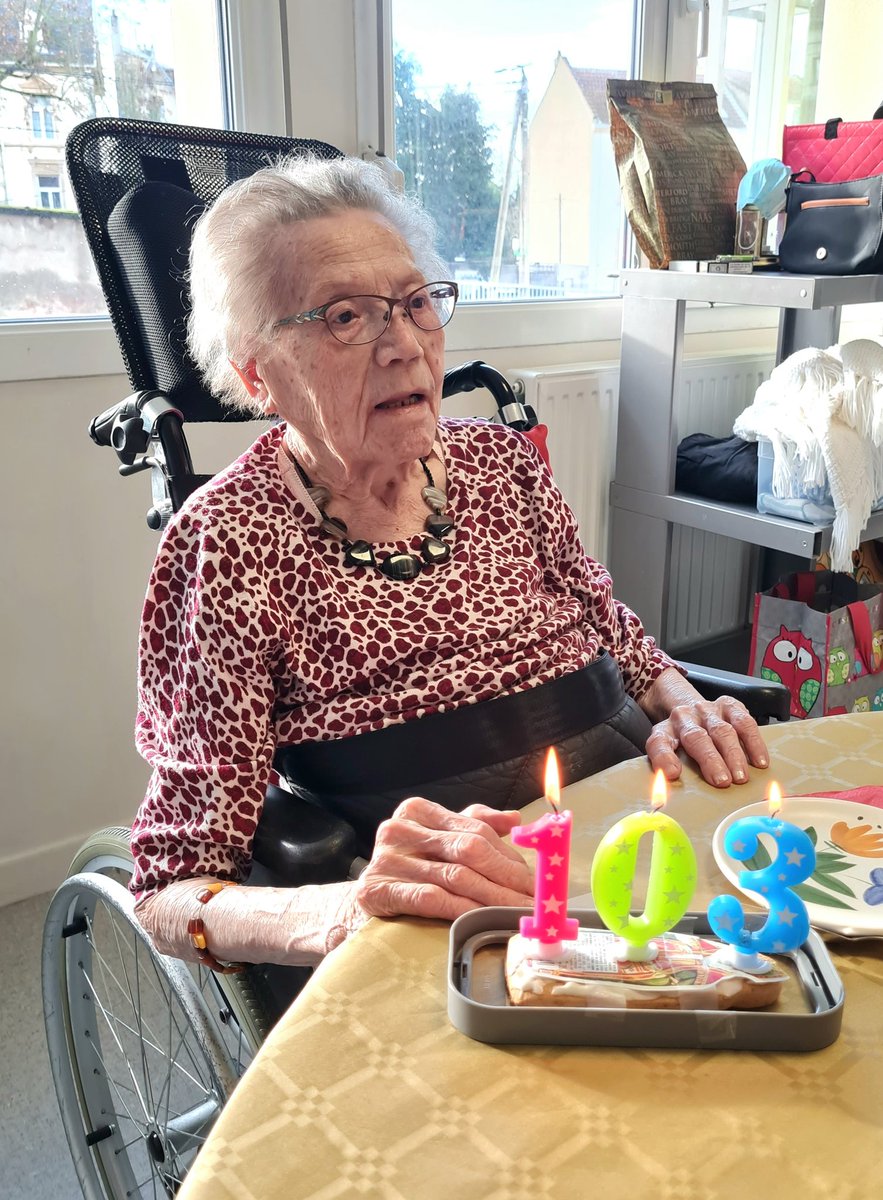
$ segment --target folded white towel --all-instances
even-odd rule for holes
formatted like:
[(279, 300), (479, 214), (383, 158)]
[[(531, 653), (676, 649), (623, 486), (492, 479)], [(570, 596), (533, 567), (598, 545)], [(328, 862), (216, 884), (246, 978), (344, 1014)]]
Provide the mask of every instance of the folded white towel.
[(761, 437), (770, 439), (774, 453), (773, 492), (779, 496), (790, 495), (795, 484), (800, 489), (828, 485), (836, 513), (832, 532), (831, 569), (851, 571), (853, 550), (857, 549), (873, 505), (883, 493), (883, 345), (876, 341), (860, 339), (824, 350), (809, 348), (796, 352), (773, 370), (769, 379), (759, 386), (753, 404), (736, 419), (733, 433), (751, 442)]

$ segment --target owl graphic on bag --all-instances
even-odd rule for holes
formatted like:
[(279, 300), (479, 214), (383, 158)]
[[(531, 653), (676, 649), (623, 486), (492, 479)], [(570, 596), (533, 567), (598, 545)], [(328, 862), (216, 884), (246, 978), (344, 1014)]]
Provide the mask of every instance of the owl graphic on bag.
[(830, 650), (827, 674), (827, 684), (834, 685), (846, 683), (849, 677), (849, 658), (844, 647), (835, 647)]
[[(822, 686), (822, 664), (810, 640), (799, 630), (789, 630), (782, 624), (778, 636), (768, 643), (761, 666), (761, 678), (783, 683), (791, 693), (791, 714), (796, 717), (805, 718), (814, 705)], [(846, 668), (848, 674), (848, 664), (847, 658)]]

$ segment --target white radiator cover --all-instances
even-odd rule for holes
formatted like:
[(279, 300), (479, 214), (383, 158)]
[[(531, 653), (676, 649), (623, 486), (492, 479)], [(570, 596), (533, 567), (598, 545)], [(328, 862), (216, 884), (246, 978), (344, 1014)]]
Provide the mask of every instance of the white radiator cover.
[[(555, 478), (578, 520), (584, 545), (590, 555), (606, 563), (610, 522), (609, 495), (615, 462), (619, 365), (598, 363), (509, 370), (509, 380), (523, 389), (523, 401), (535, 407), (539, 420), (549, 427), (548, 449)], [(696, 643), (741, 629), (747, 618), (754, 585), (750, 545), (702, 531), (675, 526), (672, 533), (671, 592), (665, 646), (675, 654)], [(758, 385), (768, 376), (775, 362), (771, 355), (733, 354), (724, 356), (685, 359), (682, 371), (682, 387), (674, 408), (676, 441), (695, 431), (722, 437), (731, 435), (734, 418), (751, 403)]]

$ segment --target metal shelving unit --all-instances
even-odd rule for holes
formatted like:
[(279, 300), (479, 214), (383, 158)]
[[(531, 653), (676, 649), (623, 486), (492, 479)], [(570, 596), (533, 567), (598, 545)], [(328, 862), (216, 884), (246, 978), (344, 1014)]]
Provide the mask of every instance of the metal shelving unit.
[[(690, 301), (778, 307), (780, 314), (776, 362), (780, 362), (796, 350), (810, 346), (826, 347), (837, 342), (842, 305), (883, 301), (883, 276), (802, 276), (773, 273), (734, 275), (637, 270), (622, 275), (623, 317), (616, 468), (611, 491), (611, 547), (609, 558), (617, 595), (640, 615), (647, 631), (664, 644), (670, 577), (672, 529), (679, 524), (812, 560), (829, 548), (832, 526), (811, 524), (763, 514), (750, 507), (711, 501), (674, 490), (677, 445), (686, 432), (677, 428), (673, 403), (680, 389), (686, 304)], [(865, 538), (883, 537), (883, 513), (875, 513), (864, 532)]]

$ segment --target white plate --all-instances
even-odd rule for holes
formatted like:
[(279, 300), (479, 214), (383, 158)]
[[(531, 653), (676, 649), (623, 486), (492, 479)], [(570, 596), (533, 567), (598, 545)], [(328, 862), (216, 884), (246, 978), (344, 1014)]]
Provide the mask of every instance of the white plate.
[[(815, 842), (817, 861), (813, 875), (794, 889), (805, 901), (811, 925), (852, 937), (883, 936), (883, 810), (864, 804), (828, 798), (785, 798), (781, 817), (805, 830)], [(769, 816), (768, 803), (758, 802), (731, 813), (716, 829), (712, 844), (714, 857), (723, 874), (739, 889), (739, 873), (749, 869), (756, 869), (765, 863), (741, 862), (730, 857), (724, 850), (724, 836), (730, 826), (745, 816)], [(740, 888), (751, 899), (765, 905), (761, 895)], [(769, 840), (762, 835), (760, 841), (769, 853)]]

